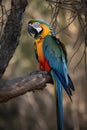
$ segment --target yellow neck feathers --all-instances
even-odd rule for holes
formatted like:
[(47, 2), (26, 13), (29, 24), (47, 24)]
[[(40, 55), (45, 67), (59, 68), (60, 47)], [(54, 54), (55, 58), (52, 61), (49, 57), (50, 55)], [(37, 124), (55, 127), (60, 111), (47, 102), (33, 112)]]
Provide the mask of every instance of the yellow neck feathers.
[(41, 33), (40, 37), (36, 38), (35, 41), (38, 42), (42, 39), (45, 39), (43, 38), (47, 35), (51, 35), (51, 31), (45, 24), (41, 24), (41, 26), (43, 29), (42, 33)]
[(43, 39), (46, 35), (50, 35), (51, 34), (51, 30), (46, 26), (47, 25), (41, 24), (41, 26), (43, 29), (41, 36)]

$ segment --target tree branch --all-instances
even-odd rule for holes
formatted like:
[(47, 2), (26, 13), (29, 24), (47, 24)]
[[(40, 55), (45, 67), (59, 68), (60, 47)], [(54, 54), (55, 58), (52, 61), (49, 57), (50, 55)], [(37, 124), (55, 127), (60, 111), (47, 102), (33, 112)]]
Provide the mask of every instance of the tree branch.
[(6, 24), (4, 29), (3, 34), (0, 40), (0, 78), (1, 78), (8, 64), (14, 53), (17, 46), (18, 46), (20, 34), (22, 25), (21, 20), (22, 22), (22, 16), (25, 10), (25, 8), (27, 5), (27, 0), (20, 0), (14, 1), (16, 0), (11, 0), (11, 10), (9, 16), (8, 16)]
[(25, 94), (27, 92), (37, 90), (42, 89), (47, 86), (45, 85), (48, 83), (52, 83), (51, 75), (47, 72), (45, 71), (36, 71), (34, 72), (33, 72), (28, 75), (24, 77), (22, 77), (12, 80), (8, 81), (4, 83), (1, 83), (0, 86), (0, 103), (6, 102), (7, 101), (18, 96)]

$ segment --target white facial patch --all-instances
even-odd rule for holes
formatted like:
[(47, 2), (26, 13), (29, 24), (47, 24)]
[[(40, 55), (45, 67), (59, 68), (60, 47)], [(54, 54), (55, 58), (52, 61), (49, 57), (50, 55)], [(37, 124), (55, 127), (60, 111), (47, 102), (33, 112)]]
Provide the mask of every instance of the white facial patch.
[(42, 31), (42, 28), (38, 22), (36, 22), (32, 24), (32, 27), (36, 29), (38, 33)]

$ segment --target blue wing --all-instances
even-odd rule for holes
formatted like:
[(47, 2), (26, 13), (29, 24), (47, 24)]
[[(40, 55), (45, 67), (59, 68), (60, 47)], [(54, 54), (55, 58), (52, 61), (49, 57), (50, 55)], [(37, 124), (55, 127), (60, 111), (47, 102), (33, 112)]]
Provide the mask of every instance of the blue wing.
[(55, 72), (58, 78), (66, 91), (69, 97), (71, 98), (71, 89), (74, 90), (73, 82), (71, 86), (71, 80), (69, 76), (68, 77), (67, 65), (66, 60), (66, 56), (61, 45), (62, 43), (54, 39), (52, 36), (48, 35), (49, 36), (46, 36), (44, 40), (43, 47), (44, 54), (49, 63), (51, 67)]
[(45, 57), (49, 63), (49, 64), (51, 67), (52, 68), (51, 73), (53, 79), (56, 84), (56, 91), (57, 111), (58, 127), (59, 130), (63, 130), (63, 114), (62, 99), (62, 84), (64, 88), (71, 100), (71, 98), (72, 94), (71, 89), (74, 90), (74, 87), (72, 82), (68, 74), (67, 67), (67, 58), (65, 50), (62, 45), (62, 44), (59, 40), (55, 38), (50, 35), (48, 35), (44, 38), (43, 49), (43, 50)]

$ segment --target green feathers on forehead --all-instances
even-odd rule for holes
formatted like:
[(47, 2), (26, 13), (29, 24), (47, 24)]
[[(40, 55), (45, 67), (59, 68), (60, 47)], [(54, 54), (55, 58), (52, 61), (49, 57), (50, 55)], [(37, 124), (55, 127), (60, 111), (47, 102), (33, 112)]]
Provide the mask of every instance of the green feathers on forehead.
[(39, 19), (32, 19), (28, 22), (31, 23), (37, 22), (41, 24), (45, 24), (51, 31), (53, 36), (55, 36), (55, 34), (52, 28), (49, 23), (43, 20)]
[(50, 27), (49, 23), (43, 20), (39, 19), (32, 19), (28, 22), (32, 23), (35, 22), (39, 22), (40, 24), (44, 24), (48, 26), (50, 29)]

